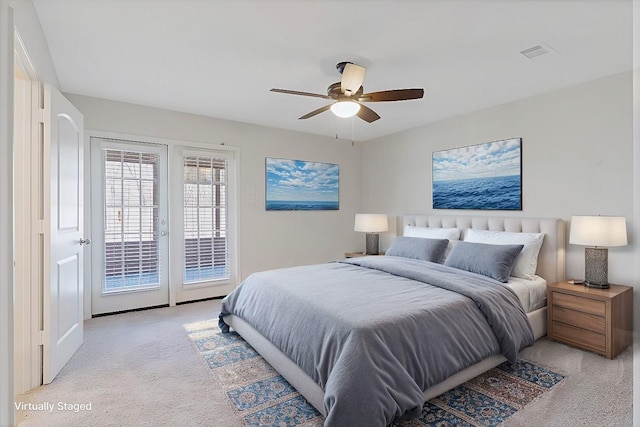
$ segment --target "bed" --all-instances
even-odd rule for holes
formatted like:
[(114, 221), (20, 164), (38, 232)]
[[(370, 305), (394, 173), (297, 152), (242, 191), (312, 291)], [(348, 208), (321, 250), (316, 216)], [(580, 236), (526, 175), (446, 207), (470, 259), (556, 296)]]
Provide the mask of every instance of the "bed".
[[(515, 245), (501, 238), (541, 235), (534, 273), (525, 279), (509, 277), (506, 284), (471, 271), (459, 271), (455, 266), (404, 257), (399, 243), (391, 256), (364, 257), (340, 262), (270, 271), (252, 275), (223, 301), (220, 325), (223, 330), (234, 329), (249, 343), (326, 418), (325, 425), (387, 425), (394, 420), (413, 418), (419, 415), (423, 402), (496, 366), (506, 360), (515, 360), (518, 351), (546, 333), (545, 285), (564, 279), (564, 225), (560, 219), (424, 215), (406, 215), (397, 219), (397, 241), (414, 244), (420, 236), (420, 249), (427, 243), (447, 254), (445, 263), (455, 259), (466, 264), (465, 250), (491, 249), (502, 244), (501, 250), (519, 254), (531, 245)], [(458, 239), (441, 239), (419, 234), (459, 230)], [(422, 305), (427, 299), (435, 305), (424, 318)], [(313, 300), (321, 301), (313, 309), (304, 305)], [(372, 324), (378, 328), (374, 333), (363, 327)], [(351, 291), (360, 292), (355, 299)]]

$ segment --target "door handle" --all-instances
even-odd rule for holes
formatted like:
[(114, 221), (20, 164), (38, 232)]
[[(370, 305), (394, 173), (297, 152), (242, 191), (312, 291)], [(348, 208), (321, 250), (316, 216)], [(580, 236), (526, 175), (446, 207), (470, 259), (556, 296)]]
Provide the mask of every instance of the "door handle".
[(79, 242), (81, 246), (82, 245), (86, 245), (84, 244), (89, 245), (91, 242), (91, 240), (87, 238), (88, 239), (81, 238)]

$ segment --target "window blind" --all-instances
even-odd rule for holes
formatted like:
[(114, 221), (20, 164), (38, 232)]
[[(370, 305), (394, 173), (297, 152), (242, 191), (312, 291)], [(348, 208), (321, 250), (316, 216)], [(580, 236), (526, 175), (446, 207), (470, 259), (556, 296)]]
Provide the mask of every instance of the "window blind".
[(104, 269), (103, 292), (109, 292), (140, 287), (158, 286), (159, 282), (158, 208), (159, 191), (158, 186), (159, 163), (158, 155), (151, 153), (106, 149), (104, 155), (105, 198)]
[(227, 215), (227, 175), (228, 167), (227, 160), (204, 156), (183, 156), (184, 242), (184, 284), (190, 284), (213, 280), (229, 279), (229, 249)]

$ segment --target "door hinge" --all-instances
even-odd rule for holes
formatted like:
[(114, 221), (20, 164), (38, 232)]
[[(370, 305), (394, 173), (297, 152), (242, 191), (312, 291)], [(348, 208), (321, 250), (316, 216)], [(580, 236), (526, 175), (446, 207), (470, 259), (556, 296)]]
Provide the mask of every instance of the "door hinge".
[(38, 341), (39, 339), (38, 345), (44, 345), (44, 331), (42, 330), (40, 331), (38, 331)]
[(41, 234), (45, 234), (45, 221), (43, 220), (38, 220), (38, 233)]
[(38, 123), (45, 123), (45, 110), (42, 108), (37, 108), (35, 114), (34, 113), (35, 119)]

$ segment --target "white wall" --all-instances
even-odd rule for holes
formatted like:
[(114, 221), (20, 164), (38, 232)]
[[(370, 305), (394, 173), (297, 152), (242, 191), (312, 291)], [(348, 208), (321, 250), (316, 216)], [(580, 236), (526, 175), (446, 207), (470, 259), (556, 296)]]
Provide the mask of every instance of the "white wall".
[[(514, 137), (523, 137), (523, 211), (487, 211), (486, 215), (506, 215), (530, 217), (559, 217), (568, 221), (572, 215), (587, 214), (618, 215), (626, 217), (631, 240), (635, 226), (633, 219), (632, 102), (632, 76), (629, 72), (442, 121), (363, 144), (362, 210), (387, 212), (394, 215), (431, 212), (431, 158), (434, 151)], [(628, 247), (609, 249), (611, 283), (634, 284), (633, 255), (638, 245), (632, 239)], [(584, 273), (584, 248), (567, 245), (567, 277), (583, 278)], [(486, 214), (476, 211), (436, 210), (438, 214)], [(381, 169), (389, 172), (380, 175)]]
[[(353, 231), (354, 216), (360, 205), (360, 148), (346, 141), (236, 122), (75, 95), (67, 94), (68, 99), (85, 115), (85, 129), (206, 143), (214, 147), (222, 143), (240, 148), (239, 179), (239, 239), (238, 246), (242, 279), (253, 272), (267, 269), (331, 261), (343, 257), (345, 251), (364, 249), (364, 238)], [(283, 212), (265, 211), (265, 157), (274, 157), (321, 162), (340, 164), (340, 211), (299, 211)]]

